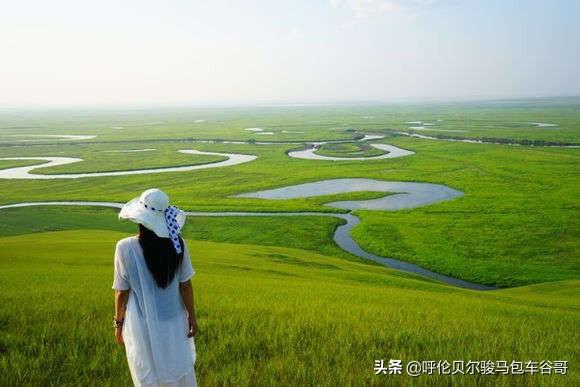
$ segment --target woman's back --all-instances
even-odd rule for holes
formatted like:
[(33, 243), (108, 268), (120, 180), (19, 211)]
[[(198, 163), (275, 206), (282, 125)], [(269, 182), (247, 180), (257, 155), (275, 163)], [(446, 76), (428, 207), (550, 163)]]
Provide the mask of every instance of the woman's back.
[(195, 347), (193, 338), (188, 338), (188, 317), (180, 296), (179, 283), (188, 281), (195, 273), (192, 266), (188, 250), (185, 244), (182, 261), (174, 276), (164, 289), (158, 286), (148, 266), (138, 236), (132, 236), (121, 240), (117, 243), (115, 255), (115, 274), (113, 288), (120, 290), (130, 289), (123, 331), (123, 336), (130, 368), (134, 380), (140, 380), (144, 384), (167, 383), (176, 382), (185, 375), (192, 373), (195, 360)]
[(139, 316), (145, 317), (144, 302), (149, 302), (155, 308), (157, 318), (161, 320), (166, 320), (175, 317), (184, 312), (179, 293), (179, 283), (186, 281), (194, 274), (189, 258), (184, 255), (182, 264), (172, 279), (165, 288), (159, 287), (147, 266), (143, 252), (137, 236), (133, 236), (119, 240), (118, 247), (121, 253), (124, 267), (123, 272), (126, 272), (128, 277), (132, 280), (131, 289), (133, 290), (137, 303)]

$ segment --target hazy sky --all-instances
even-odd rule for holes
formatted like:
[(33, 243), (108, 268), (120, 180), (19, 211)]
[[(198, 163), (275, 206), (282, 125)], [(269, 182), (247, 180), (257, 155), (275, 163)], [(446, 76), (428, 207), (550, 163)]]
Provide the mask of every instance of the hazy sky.
[(421, 99), (449, 99), (571, 95), (580, 95), (580, 0), (264, 0), (233, 1), (217, 0), (119, 0), (111, 1), (19, 0), (7, 2), (0, 8), (0, 106), (34, 105), (251, 103), (273, 101), (395, 101)]

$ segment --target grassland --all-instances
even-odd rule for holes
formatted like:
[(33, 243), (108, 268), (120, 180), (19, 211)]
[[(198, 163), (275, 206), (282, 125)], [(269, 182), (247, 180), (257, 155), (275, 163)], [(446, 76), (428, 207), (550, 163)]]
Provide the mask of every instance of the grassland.
[[(457, 289), (390, 270), (349, 255), (334, 245), (330, 236), (341, 220), (323, 217), (189, 218), (185, 231), (198, 275), (194, 278), (200, 325), (198, 375), (202, 385), (492, 385), (578, 385), (578, 343), (580, 247), (580, 157), (578, 149), (456, 143), (394, 136), (395, 131), (408, 130), (411, 121), (434, 123), (425, 134), (580, 143), (580, 99), (569, 100), (425, 106), (348, 106), (108, 111), (0, 112), (0, 157), (45, 156), (79, 157), (86, 161), (54, 168), (41, 169), (38, 173), (67, 173), (150, 168), (217, 161), (221, 158), (179, 154), (178, 149), (254, 154), (256, 161), (231, 167), (178, 173), (56, 180), (0, 180), (0, 205), (25, 201), (84, 200), (125, 202), (153, 185), (167, 191), (176, 205), (192, 211), (340, 211), (323, 205), (333, 200), (361, 200), (385, 195), (367, 192), (280, 201), (234, 198), (239, 193), (327, 179), (351, 177), (444, 184), (465, 193), (461, 198), (412, 210), (392, 212), (355, 211), (362, 221), (352, 234), (366, 251), (415, 263), (438, 272), (476, 282), (514, 288), (481, 293)], [(125, 385), (130, 381), (123, 351), (114, 346), (110, 324), (112, 309), (112, 251), (115, 240), (134, 232), (135, 225), (117, 221), (114, 209), (71, 207), (33, 207), (0, 210), (0, 385), (90, 384)], [(411, 360), (569, 360), (571, 369), (568, 376), (460, 377), (421, 377), (417, 379), (373, 375), (373, 360), (381, 358)], [(385, 142), (416, 152), (412, 156), (383, 160), (326, 162), (289, 158), (285, 152), (297, 146), (288, 142), (354, 138), (361, 133), (386, 133)], [(94, 139), (81, 141), (15, 138), (14, 134), (96, 134)], [(251, 144), (199, 143), (195, 139), (277, 141), (268, 145)], [(38, 164), (32, 160), (0, 160), (0, 168)], [(354, 149), (349, 145), (324, 151), (343, 157)], [(264, 137), (243, 129), (256, 126), (275, 133)], [(150, 152), (121, 153), (116, 151), (151, 148)], [(555, 123), (557, 127), (535, 127), (534, 122)]]
[[(341, 131), (358, 128), (376, 131), (386, 130), (393, 131), (409, 130), (410, 122), (419, 121), (432, 123), (435, 130), (422, 133), (454, 135), (470, 138), (485, 137), (555, 141), (580, 143), (578, 135), (580, 128), (580, 98), (564, 98), (548, 100), (499, 101), (421, 105), (406, 105), (312, 106), (213, 108), (180, 108), (121, 110), (106, 109), (89, 111), (79, 110), (22, 111), (5, 109), (0, 112), (0, 142), (17, 142), (12, 134), (86, 134), (97, 135), (97, 141), (128, 141), (143, 140), (195, 138), (251, 139), (272, 141), (338, 139), (349, 138)], [(243, 130), (250, 127), (258, 127), (275, 132), (274, 136), (262, 136)], [(535, 122), (554, 123), (558, 127), (544, 128), (535, 126)], [(66, 140), (35, 139), (35, 142), (66, 143)], [(464, 132), (448, 132), (459, 130)]]
[[(332, 232), (341, 220), (329, 217), (273, 217), (189, 217), (182, 235), (193, 240), (202, 240), (220, 242), (290, 247), (314, 251), (327, 255), (358, 261), (360, 260), (337, 247), (332, 240)], [(0, 210), (0, 236), (11, 236), (42, 232), (75, 230), (80, 229), (102, 230), (133, 233), (137, 230), (134, 224), (126, 221), (120, 222), (117, 218), (117, 210), (110, 208), (68, 206), (64, 207), (56, 207), (34, 206), (36, 207), (16, 208)]]
[[(201, 385), (307, 385), (315, 383), (321, 385), (434, 385), (503, 386), (578, 385), (578, 331), (578, 280), (483, 293), (461, 290), (414, 278), (375, 266), (288, 248), (206, 242), (189, 240), (197, 273), (194, 280), (200, 332), (196, 339), (198, 355), (197, 372)], [(0, 264), (0, 290), (4, 298), (0, 308), (1, 334), (0, 374), (5, 385), (75, 384), (128, 385), (130, 381), (123, 351), (114, 345), (109, 319), (112, 309), (112, 251), (115, 241), (128, 234), (113, 231), (78, 230), (1, 237)], [(447, 359), (502, 360), (569, 360), (569, 375), (481, 376), (423, 376), (415, 379), (405, 376), (373, 375), (374, 359)]]
[(0, 160), (0, 169), (4, 169), (18, 167), (35, 165), (36, 164), (41, 164), (45, 163), (45, 161), (39, 160)]
[[(83, 162), (48, 168), (39, 168), (33, 172), (37, 174), (84, 173), (142, 169), (202, 164), (226, 160), (225, 156), (211, 155), (196, 155), (179, 153), (178, 149), (186, 149), (175, 143), (171, 145), (158, 144), (154, 147), (148, 147), (134, 148), (125, 144), (121, 146), (108, 144), (86, 144), (82, 142), (77, 144), (41, 145), (29, 145), (27, 152), (18, 147), (5, 149), (2, 153), (2, 157), (15, 157), (27, 155), (62, 157), (62, 156), (80, 158)], [(12, 161), (14, 166), (31, 165), (43, 161), (4, 160), (5, 164)], [(139, 150), (141, 149), (153, 149), (146, 152), (120, 152), (130, 150)]]
[[(365, 249), (378, 254), (421, 263), (427, 267), (464, 279), (502, 286), (510, 286), (576, 278), (578, 274), (578, 198), (580, 194), (579, 156), (578, 149), (517, 147), (443, 142), (408, 138), (389, 138), (386, 142), (415, 151), (416, 155), (395, 159), (359, 162), (339, 161), (335, 162), (313, 161), (289, 158), (284, 152), (294, 145), (207, 144), (178, 142), (164, 144), (168, 147), (181, 147), (211, 151), (256, 154), (259, 158), (253, 162), (232, 167), (181, 173), (116, 177), (86, 178), (69, 181), (1, 181), (2, 193), (0, 197), (2, 203), (51, 200), (99, 200), (124, 202), (138, 195), (144, 187), (156, 186), (168, 192), (177, 205), (190, 210), (221, 211), (336, 211), (321, 205), (327, 198), (300, 199), (281, 201), (233, 198), (229, 196), (240, 193), (331, 178), (360, 177), (396, 181), (414, 181), (444, 184), (466, 193), (462, 198), (411, 211), (392, 213), (359, 213), (363, 221), (354, 235)], [(34, 145), (26, 148), (6, 148), (6, 155), (37, 155), (41, 153)], [(256, 222), (256, 232), (260, 232), (260, 225)], [(143, 145), (131, 144), (132, 149)]]
[(321, 145), (315, 153), (319, 155), (335, 157), (368, 157), (377, 156), (387, 153), (379, 149), (371, 147), (368, 143), (362, 143), (350, 142), (348, 143), (329, 143)]

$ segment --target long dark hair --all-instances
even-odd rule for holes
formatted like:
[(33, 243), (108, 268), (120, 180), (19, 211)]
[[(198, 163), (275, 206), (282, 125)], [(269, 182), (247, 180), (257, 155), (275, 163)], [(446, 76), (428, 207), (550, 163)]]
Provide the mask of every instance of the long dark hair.
[(179, 237), (182, 253), (177, 254), (172, 243), (171, 239), (158, 237), (155, 233), (139, 223), (139, 234), (138, 239), (143, 251), (145, 260), (148, 268), (158, 286), (165, 289), (173, 279), (177, 270), (181, 263), (183, 257), (184, 243), (181, 237)]

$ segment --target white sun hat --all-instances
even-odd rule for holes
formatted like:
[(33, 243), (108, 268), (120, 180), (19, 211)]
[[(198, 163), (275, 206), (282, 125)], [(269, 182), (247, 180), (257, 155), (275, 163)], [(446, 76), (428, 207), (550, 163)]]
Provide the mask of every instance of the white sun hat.
[(153, 231), (158, 237), (165, 238), (170, 238), (176, 242), (177, 240), (176, 251), (179, 244), (177, 236), (185, 224), (186, 218), (186, 213), (174, 206), (170, 206), (167, 194), (157, 188), (153, 188), (145, 191), (139, 196), (126, 203), (121, 209), (119, 213), (119, 219), (127, 219), (140, 224)]

